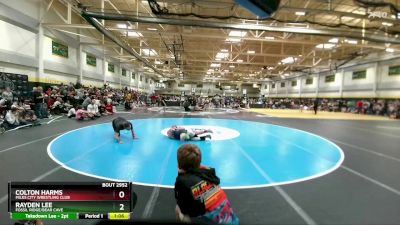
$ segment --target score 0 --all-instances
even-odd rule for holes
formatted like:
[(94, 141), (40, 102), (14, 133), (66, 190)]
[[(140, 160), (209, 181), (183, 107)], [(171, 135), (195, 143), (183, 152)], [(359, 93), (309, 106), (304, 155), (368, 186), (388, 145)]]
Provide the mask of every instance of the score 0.
[[(118, 196), (120, 199), (124, 199), (125, 196), (125, 192), (123, 191), (119, 191)], [(119, 209), (120, 211), (124, 211), (124, 204), (120, 203), (122, 204), (119, 204), (120, 208)]]

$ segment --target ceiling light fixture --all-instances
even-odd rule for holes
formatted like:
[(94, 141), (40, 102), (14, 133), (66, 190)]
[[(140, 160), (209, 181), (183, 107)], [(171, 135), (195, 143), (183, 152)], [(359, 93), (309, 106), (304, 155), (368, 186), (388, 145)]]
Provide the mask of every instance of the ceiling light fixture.
[(117, 27), (121, 29), (127, 29), (127, 25), (125, 24), (117, 24)]
[(147, 30), (153, 31), (157, 31), (159, 29), (153, 28), (147, 28)]
[(229, 53), (222, 52), (218, 52), (220, 53), (217, 53), (215, 57), (220, 59), (229, 57)]
[(143, 37), (143, 35), (139, 32), (132, 31), (128, 31), (127, 34), (129, 37)]
[(228, 38), (227, 37), (226, 42), (233, 42), (234, 43), (241, 42), (241, 39), (239, 38)]
[(235, 66), (234, 65), (230, 65), (229, 68), (235, 68)]
[(213, 63), (209, 66), (215, 68), (217, 67), (220, 67), (222, 65), (218, 63)]
[(382, 25), (387, 26), (393, 26), (393, 23), (386, 22), (382, 22)]
[(246, 36), (247, 32), (243, 31), (230, 31), (229, 36), (232, 37), (242, 37)]
[(250, 54), (255, 54), (255, 51), (253, 50), (248, 50), (247, 53)]
[(326, 43), (324, 44), (318, 44), (316, 47), (316, 48), (321, 49), (331, 49), (336, 46), (334, 45), (336, 44)]
[(394, 49), (392, 48), (386, 48), (385, 51), (391, 53), (395, 52), (394, 51)]
[(276, 38), (271, 36), (266, 36), (265, 39), (270, 40), (274, 40)]
[(306, 14), (306, 12), (302, 11), (297, 11), (296, 10), (295, 15), (300, 16), (305, 16)]
[(228, 52), (228, 49), (221, 49), (221, 52)]
[(356, 40), (348, 40), (346, 39), (345, 41), (350, 44), (356, 44), (359, 42)]
[(298, 58), (292, 57), (288, 57), (286, 58), (281, 60), (281, 63), (286, 64), (290, 64), (294, 63), (297, 59)]
[(240, 59), (237, 60), (238, 63), (242, 63), (244, 61)]
[(154, 49), (146, 48), (144, 49), (142, 49), (142, 54), (146, 56), (156, 56), (157, 54), (157, 53)]
[(338, 43), (339, 39), (337, 38), (332, 38), (327, 42), (332, 43)]

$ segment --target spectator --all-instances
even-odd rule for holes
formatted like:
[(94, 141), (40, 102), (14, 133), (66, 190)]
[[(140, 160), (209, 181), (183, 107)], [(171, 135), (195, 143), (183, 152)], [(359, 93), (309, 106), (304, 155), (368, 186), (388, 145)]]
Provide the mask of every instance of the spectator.
[(45, 95), (43, 92), (43, 88), (39, 86), (36, 91), (35, 90), (33, 94), (33, 98), (35, 105), (35, 110), (36, 116), (40, 119), (49, 117), (48, 116), (47, 110), (47, 106), (44, 102)]
[(90, 104), (87, 107), (87, 112), (90, 114), (94, 115), (94, 117), (100, 117), (101, 115), (99, 111), (98, 106), (96, 103), (96, 100), (94, 99), (92, 99)]
[(50, 86), (46, 91), (45, 93), (49, 96), (51, 96), (53, 92), (53, 91)]
[(108, 115), (113, 115), (114, 111), (113, 113), (113, 104), (112, 106), (111, 102), (107, 101), (107, 103), (105, 107), (106, 113)]
[(319, 101), (318, 102), (318, 98), (317, 97), (314, 101), (314, 105), (313, 105), (315, 116), (317, 114)]
[(357, 113), (361, 114), (362, 112), (363, 114), (363, 106), (364, 104), (362, 100), (359, 100), (357, 103)]
[(26, 101), (23, 102), (15, 103), (11, 106), (14, 107), (18, 108), (17, 109), (18, 120), (22, 125), (30, 123), (31, 124), (38, 124), (37, 122), (37, 118), (33, 110), (30, 109), (30, 105), (26, 103)]
[(25, 125), (19, 119), (18, 111), (17, 110), (17, 106), (13, 105), (12, 105), (10, 110), (8, 110), (6, 114), (5, 119), (8, 124), (9, 128), (13, 128), (17, 127), (21, 125)]
[(6, 88), (2, 93), (1, 97), (6, 101), (13, 102), (13, 94), (10, 87), (6, 87)]
[(78, 120), (82, 120), (86, 118), (94, 119), (94, 115), (88, 112), (81, 107), (83, 106), (78, 106), (76, 112), (76, 116), (74, 117)]
[(76, 111), (74, 107), (70, 108), (67, 114), (68, 119), (69, 118), (76, 117)]
[(62, 113), (65, 113), (65, 108), (63, 100), (59, 97), (58, 96), (56, 100), (51, 107), (52, 110), (54, 114), (58, 115)]
[(233, 212), (228, 199), (225, 193), (219, 186), (220, 180), (215, 173), (215, 169), (201, 166), (201, 151), (196, 145), (190, 144), (185, 144), (180, 147), (177, 154), (178, 164), (178, 174), (175, 185), (175, 197), (177, 202), (176, 211), (177, 219), (182, 222), (199, 222), (223, 224), (239, 224), (239, 220)]
[(82, 104), (83, 109), (85, 109), (86, 110), (88, 105), (90, 104), (92, 100), (89, 96), (89, 94), (86, 94), (86, 97)]

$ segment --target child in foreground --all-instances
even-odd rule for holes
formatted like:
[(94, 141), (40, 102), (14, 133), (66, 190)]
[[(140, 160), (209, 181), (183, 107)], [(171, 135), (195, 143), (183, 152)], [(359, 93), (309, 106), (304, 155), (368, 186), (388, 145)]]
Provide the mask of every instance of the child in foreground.
[(179, 170), (175, 185), (175, 197), (177, 202), (176, 211), (177, 219), (181, 222), (193, 222), (211, 224), (239, 224), (239, 220), (233, 211), (225, 193), (220, 187), (220, 179), (216, 176), (215, 169), (202, 166), (200, 166), (201, 160), (201, 151), (196, 145), (190, 144), (185, 144), (180, 147), (177, 154)]

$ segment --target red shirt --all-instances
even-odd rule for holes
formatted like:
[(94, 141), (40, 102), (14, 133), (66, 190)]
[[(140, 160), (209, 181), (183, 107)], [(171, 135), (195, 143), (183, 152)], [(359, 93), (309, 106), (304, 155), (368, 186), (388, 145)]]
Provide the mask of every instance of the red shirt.
[(107, 104), (105, 107), (106, 111), (110, 113), (113, 113), (113, 106), (111, 104)]
[(50, 97), (48, 100), (48, 108), (52, 107), (55, 101), (55, 99)]

